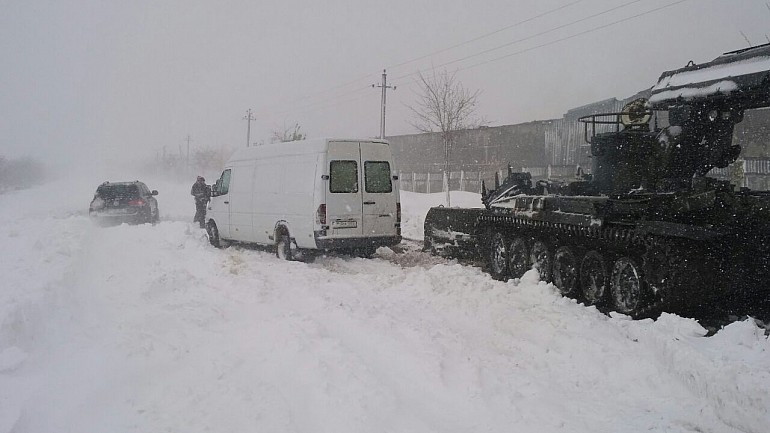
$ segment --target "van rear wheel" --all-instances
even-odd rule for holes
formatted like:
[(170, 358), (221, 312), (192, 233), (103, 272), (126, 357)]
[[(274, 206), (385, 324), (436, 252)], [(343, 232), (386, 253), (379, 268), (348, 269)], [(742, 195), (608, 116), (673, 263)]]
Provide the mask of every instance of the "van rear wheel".
[(285, 234), (280, 235), (279, 239), (276, 245), (276, 256), (280, 259), (289, 261), (293, 260), (293, 256), (291, 248), (291, 241), (289, 236)]

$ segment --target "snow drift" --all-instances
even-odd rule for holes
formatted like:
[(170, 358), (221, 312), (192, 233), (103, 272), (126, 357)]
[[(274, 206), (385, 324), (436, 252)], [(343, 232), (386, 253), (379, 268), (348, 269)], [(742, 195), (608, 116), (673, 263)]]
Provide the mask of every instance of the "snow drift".
[[(552, 286), (538, 281), (535, 271), (508, 283), (495, 281), (478, 269), (429, 256), (408, 242), (403, 253), (381, 248), (373, 259), (322, 256), (311, 263), (279, 261), (271, 251), (233, 247), (219, 251), (209, 246), (204, 232), (191, 223), (194, 208), (186, 185), (146, 183), (160, 192), (161, 224), (104, 228), (92, 226), (84, 210), (100, 178), (85, 182), (49, 185), (0, 195), (2, 289), (0, 300), (0, 432), (303, 432), (467, 432), (471, 431), (572, 432), (664, 431), (767, 432), (770, 428), (770, 340), (750, 321), (732, 323), (710, 338), (696, 321), (668, 314), (653, 320), (633, 321), (623, 316), (609, 317), (558, 295)], [(420, 240), (423, 213), (436, 197), (403, 192), (404, 236)]]

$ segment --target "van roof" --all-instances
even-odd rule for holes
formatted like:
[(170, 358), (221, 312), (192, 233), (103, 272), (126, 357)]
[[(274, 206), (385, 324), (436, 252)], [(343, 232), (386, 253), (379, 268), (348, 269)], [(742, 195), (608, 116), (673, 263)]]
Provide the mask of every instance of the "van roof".
[(387, 140), (376, 138), (316, 138), (297, 141), (277, 143), (253, 146), (236, 150), (229, 161), (250, 160), (258, 157), (266, 158), (283, 155), (297, 155), (319, 153), (325, 152), (328, 148), (328, 142), (368, 142), (389, 145)]

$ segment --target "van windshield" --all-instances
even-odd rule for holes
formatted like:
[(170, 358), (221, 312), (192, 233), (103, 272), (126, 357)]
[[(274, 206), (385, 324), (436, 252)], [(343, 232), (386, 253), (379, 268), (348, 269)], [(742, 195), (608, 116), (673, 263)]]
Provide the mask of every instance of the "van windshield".
[(338, 160), (330, 162), (330, 180), (329, 184), (331, 193), (354, 193), (358, 192), (358, 181), (357, 162), (350, 160)]
[(365, 189), (367, 193), (388, 193), (392, 192), (391, 173), (389, 162), (385, 161), (367, 161), (364, 163), (365, 179)]

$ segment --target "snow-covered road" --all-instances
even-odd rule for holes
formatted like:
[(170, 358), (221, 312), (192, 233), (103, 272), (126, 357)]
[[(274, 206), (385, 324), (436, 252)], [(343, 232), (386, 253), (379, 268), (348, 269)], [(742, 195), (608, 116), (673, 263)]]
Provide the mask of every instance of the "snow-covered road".
[[(163, 221), (155, 226), (93, 227), (84, 211), (98, 180), (49, 185), (0, 195), (0, 273), (0, 433), (79, 432), (580, 432), (770, 432), (770, 340), (750, 321), (733, 323), (709, 338), (697, 322), (668, 314), (657, 320), (632, 321), (622, 316), (609, 317), (564, 298), (530, 272), (521, 281), (497, 282), (476, 268), (432, 257), (408, 247), (403, 253), (381, 248), (374, 258), (320, 257), (311, 263), (280, 261), (269, 251), (231, 247), (220, 251), (209, 246), (204, 232), (189, 222), (194, 211), (187, 185), (155, 183)], [(403, 193), (405, 235), (418, 239), (424, 211), (437, 197)]]

